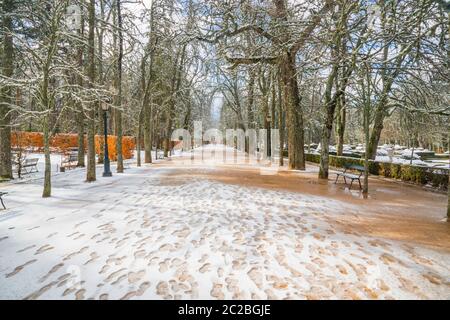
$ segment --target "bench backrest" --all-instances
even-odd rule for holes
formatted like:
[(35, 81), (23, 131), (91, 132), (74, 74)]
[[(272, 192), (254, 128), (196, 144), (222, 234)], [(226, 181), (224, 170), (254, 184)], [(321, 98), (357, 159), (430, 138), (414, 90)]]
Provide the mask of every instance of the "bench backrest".
[(74, 162), (78, 160), (78, 155), (76, 154), (69, 154), (69, 155), (64, 157), (62, 161), (63, 163), (67, 163)]
[(365, 170), (364, 166), (352, 164), (344, 164), (344, 165), (345, 170), (349, 170), (360, 171), (358, 172), (363, 173)]
[(39, 159), (37, 158), (33, 158), (29, 159), (25, 159), (23, 163), (25, 165), (34, 165), (38, 163)]

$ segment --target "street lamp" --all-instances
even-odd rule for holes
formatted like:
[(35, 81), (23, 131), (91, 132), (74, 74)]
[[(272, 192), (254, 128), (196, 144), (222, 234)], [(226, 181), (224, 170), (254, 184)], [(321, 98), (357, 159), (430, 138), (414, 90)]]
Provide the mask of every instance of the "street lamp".
[(111, 177), (112, 175), (110, 168), (110, 163), (108, 149), (108, 145), (107, 118), (107, 112), (109, 109), (109, 103), (106, 101), (102, 101), (103, 118), (104, 122), (104, 168), (103, 177)]
[(272, 157), (271, 142), (271, 126), (272, 118), (270, 114), (266, 116), (267, 128), (267, 156), (271, 158)]

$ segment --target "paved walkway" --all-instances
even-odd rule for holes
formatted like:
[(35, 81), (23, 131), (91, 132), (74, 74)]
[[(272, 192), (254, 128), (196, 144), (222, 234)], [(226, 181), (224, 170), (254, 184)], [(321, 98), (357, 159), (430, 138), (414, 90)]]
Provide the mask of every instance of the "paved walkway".
[(281, 171), (273, 175), (261, 175), (261, 170), (247, 165), (225, 165), (210, 161), (192, 164), (185, 158), (180, 157), (139, 168), (133, 168), (111, 178), (101, 178), (100, 167), (98, 182), (90, 184), (83, 182), (84, 170), (77, 169), (54, 178), (52, 199), (41, 199), (42, 183), (37, 181), (7, 186), (10, 193), (6, 199), (10, 209), (0, 214), (0, 299), (221, 299), (225, 298), (240, 299), (405, 299), (450, 299), (450, 224), (441, 221), (445, 215), (445, 195), (426, 192), (419, 188), (376, 180), (371, 181), (372, 195), (370, 200), (362, 200), (357, 191), (350, 192), (341, 185), (317, 181), (314, 167), (309, 167), (306, 173)]

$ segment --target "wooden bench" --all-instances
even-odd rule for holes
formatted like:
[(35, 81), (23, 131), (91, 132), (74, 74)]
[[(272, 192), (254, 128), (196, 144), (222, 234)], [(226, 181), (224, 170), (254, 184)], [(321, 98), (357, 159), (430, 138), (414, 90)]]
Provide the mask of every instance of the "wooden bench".
[(4, 209), (6, 210), (6, 207), (3, 201), (2, 196), (6, 195), (8, 193), (6, 192), (0, 192), (0, 201)]
[(344, 164), (344, 171), (340, 172), (338, 172), (336, 177), (335, 184), (338, 182), (339, 177), (343, 176), (345, 184), (347, 184), (347, 179), (351, 180), (349, 188), (350, 190), (352, 187), (353, 181), (357, 180), (361, 191), (362, 187), (360, 179), (363, 174), (365, 170), (363, 166), (360, 165)]
[(38, 172), (37, 164), (39, 160), (38, 158), (29, 158), (31, 159), (26, 159), (22, 162), (21, 167), (24, 171), (23, 174), (28, 174), (36, 172)]
[(76, 167), (78, 163), (78, 154), (76, 153), (70, 153), (63, 158), (61, 164), (61, 168), (65, 168), (63, 170), (66, 168), (70, 169)]

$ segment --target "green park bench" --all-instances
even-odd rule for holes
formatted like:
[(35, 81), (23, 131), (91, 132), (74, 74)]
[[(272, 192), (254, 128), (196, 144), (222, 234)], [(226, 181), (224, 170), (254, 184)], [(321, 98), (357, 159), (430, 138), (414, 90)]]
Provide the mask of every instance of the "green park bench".
[(359, 165), (349, 164), (345, 163), (347, 164), (344, 164), (344, 170), (340, 172), (338, 172), (336, 177), (335, 184), (338, 182), (339, 177), (343, 177), (344, 178), (344, 182), (347, 186), (347, 179), (351, 180), (349, 188), (350, 190), (352, 187), (353, 181), (357, 180), (359, 184), (360, 190), (362, 189), (361, 180), (360, 182), (361, 177), (365, 170), (364, 166)]

